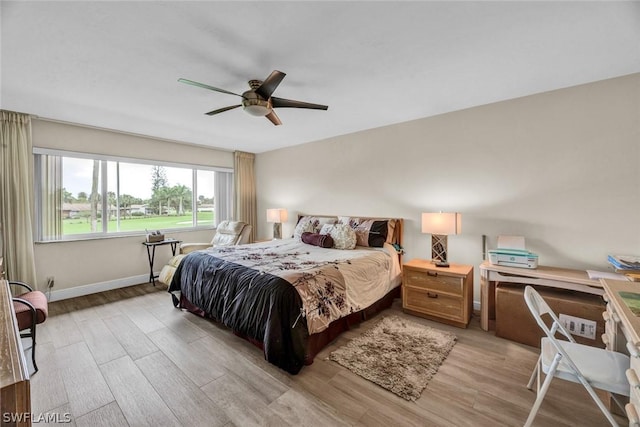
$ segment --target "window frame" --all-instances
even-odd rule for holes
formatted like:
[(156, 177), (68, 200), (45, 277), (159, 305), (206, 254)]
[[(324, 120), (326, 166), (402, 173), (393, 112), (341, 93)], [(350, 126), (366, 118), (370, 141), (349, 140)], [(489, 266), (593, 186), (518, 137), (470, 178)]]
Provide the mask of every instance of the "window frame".
[[(235, 201), (234, 172), (233, 168), (147, 159), (54, 149), (33, 147), (34, 163), (34, 180), (35, 198), (34, 202), (35, 238), (35, 243), (48, 243), (91, 240), (105, 239), (146, 235), (146, 231), (124, 231), (108, 232), (108, 221), (101, 221), (102, 231), (91, 233), (82, 233), (66, 235), (62, 235), (58, 238), (46, 238), (44, 235), (42, 199), (43, 175), (37, 159), (41, 156), (54, 156), (103, 161), (101, 165), (100, 192), (102, 199), (106, 200), (108, 189), (107, 177), (108, 173), (106, 162), (116, 162), (116, 184), (119, 195), (120, 187), (120, 163), (129, 163), (156, 166), (191, 169), (191, 184), (192, 198), (191, 202), (192, 218), (192, 227), (168, 228), (161, 230), (165, 232), (185, 232), (207, 230), (215, 230), (220, 219), (216, 218), (216, 222), (212, 225), (198, 225), (197, 216), (197, 176), (199, 170), (226, 173), (231, 174), (224, 183), (231, 183), (231, 187), (227, 189), (228, 196), (224, 204), (225, 209), (233, 211), (233, 205)], [(108, 218), (108, 203), (101, 203), (101, 218)], [(216, 179), (214, 190), (217, 194), (218, 184)]]

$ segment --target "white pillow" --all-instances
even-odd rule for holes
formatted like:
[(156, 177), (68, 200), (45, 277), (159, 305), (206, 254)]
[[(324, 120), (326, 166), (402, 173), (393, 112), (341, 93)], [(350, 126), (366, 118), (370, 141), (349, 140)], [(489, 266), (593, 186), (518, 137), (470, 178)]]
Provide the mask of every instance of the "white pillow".
[(323, 235), (330, 234), (333, 229), (336, 226), (333, 224), (324, 224), (318, 233)]
[(356, 245), (356, 233), (349, 225), (345, 224), (336, 224), (330, 232), (330, 234), (334, 241), (334, 247), (337, 249), (354, 249)]
[(301, 241), (302, 233), (307, 232), (316, 233), (315, 223), (318, 220), (314, 217), (308, 216), (303, 216), (300, 220), (296, 226), (294, 232), (293, 236), (296, 241)]

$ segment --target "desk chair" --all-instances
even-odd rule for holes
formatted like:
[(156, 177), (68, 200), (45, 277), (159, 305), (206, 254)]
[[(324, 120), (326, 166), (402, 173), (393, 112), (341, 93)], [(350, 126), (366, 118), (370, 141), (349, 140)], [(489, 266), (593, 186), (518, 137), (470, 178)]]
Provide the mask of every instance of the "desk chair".
[[(533, 287), (527, 286), (524, 293), (526, 303), (539, 326), (547, 336), (541, 339), (541, 353), (526, 388), (533, 390), (533, 380), (537, 379), (537, 396), (524, 427), (531, 426), (553, 378), (555, 377), (583, 385), (612, 426), (618, 426), (612, 415), (596, 393), (595, 388), (622, 395), (629, 396), (630, 389), (625, 374), (626, 370), (630, 368), (630, 360), (628, 356), (620, 353), (576, 343), (572, 336), (560, 322), (556, 315)], [(545, 314), (549, 316), (552, 322), (550, 329), (542, 318)], [(547, 375), (544, 382), (540, 388), (540, 371)], [(558, 340), (555, 336), (557, 332), (564, 336), (568, 341)], [(614, 396), (614, 401), (622, 408), (620, 403)]]
[(31, 352), (34, 370), (34, 375), (38, 370), (35, 353), (36, 347), (36, 325), (44, 322), (48, 315), (48, 304), (46, 296), (40, 291), (35, 291), (28, 285), (22, 282), (14, 281), (9, 281), (9, 284), (24, 288), (28, 291), (12, 298), (18, 326), (21, 338), (31, 338), (32, 342)]

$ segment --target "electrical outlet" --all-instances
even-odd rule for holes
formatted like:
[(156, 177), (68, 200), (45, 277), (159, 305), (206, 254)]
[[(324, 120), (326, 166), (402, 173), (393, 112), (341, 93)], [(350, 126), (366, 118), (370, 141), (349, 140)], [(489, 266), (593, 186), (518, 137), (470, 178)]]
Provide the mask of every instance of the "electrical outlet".
[(49, 276), (46, 278), (47, 284), (47, 288), (53, 288), (54, 286), (54, 276)]

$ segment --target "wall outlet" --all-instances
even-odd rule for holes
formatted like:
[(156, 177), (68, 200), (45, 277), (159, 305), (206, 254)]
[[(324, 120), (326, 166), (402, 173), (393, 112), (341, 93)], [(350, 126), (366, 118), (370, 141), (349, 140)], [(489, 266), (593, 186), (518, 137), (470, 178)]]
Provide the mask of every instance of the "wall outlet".
[(49, 288), (49, 289), (54, 287), (54, 276), (49, 276), (46, 278), (47, 284), (47, 288)]
[(596, 336), (596, 330), (597, 322), (590, 320), (576, 317), (563, 314), (560, 314), (559, 317), (560, 322), (571, 334), (595, 340)]

